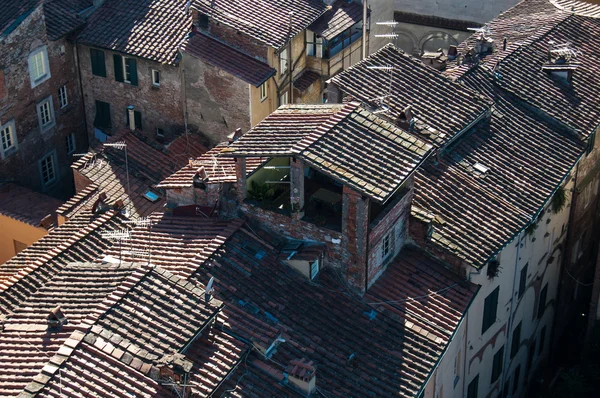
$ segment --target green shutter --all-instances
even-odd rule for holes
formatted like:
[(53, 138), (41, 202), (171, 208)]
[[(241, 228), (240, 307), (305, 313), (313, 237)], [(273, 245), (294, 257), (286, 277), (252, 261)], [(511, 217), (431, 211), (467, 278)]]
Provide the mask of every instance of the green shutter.
[(540, 294), (538, 306), (537, 317), (538, 319), (542, 317), (545, 311), (546, 305), (548, 287), (547, 283), (542, 290)]
[(502, 366), (504, 350), (504, 346), (502, 346), (494, 356), (493, 359), (493, 366), (491, 378), (491, 383), (494, 383), (499, 377), (502, 371)]
[(137, 73), (136, 60), (132, 58), (126, 58), (126, 61), (129, 66), (130, 76), (130, 84), (136, 86), (138, 85), (138, 77)]
[(91, 62), (92, 66), (92, 73), (97, 76), (106, 77), (106, 70), (104, 52), (100, 50), (94, 49), (90, 49)]
[(477, 398), (478, 392), (478, 383), (479, 375), (478, 375), (468, 384), (467, 398)]
[(114, 64), (115, 80), (119, 82), (123, 82), (124, 81), (123, 76), (123, 65), (122, 58), (120, 55), (114, 54), (113, 56)]
[(523, 295), (526, 289), (526, 281), (528, 266), (528, 264), (526, 264), (521, 271), (520, 276), (519, 291), (518, 296), (520, 299)]
[(515, 328), (513, 331), (512, 337), (511, 348), (511, 353), (510, 358), (512, 359), (516, 354), (518, 352), (521, 341), (521, 330), (522, 322), (520, 322)]
[(141, 112), (137, 111), (134, 111), (134, 120), (136, 128), (137, 128), (140, 130), (142, 130), (142, 121)]
[(486, 297), (484, 305), (484, 311), (482, 325), (482, 334), (493, 324), (495, 323), (496, 319), (498, 298), (499, 292), (499, 286), (495, 290)]
[(94, 126), (100, 128), (111, 128), (110, 109), (110, 104), (102, 101), (96, 100), (96, 115), (94, 121)]

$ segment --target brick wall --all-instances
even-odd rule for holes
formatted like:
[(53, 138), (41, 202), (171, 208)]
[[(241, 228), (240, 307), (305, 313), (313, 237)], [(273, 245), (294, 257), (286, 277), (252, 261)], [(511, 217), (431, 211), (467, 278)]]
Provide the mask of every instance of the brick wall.
[(229, 191), (231, 185), (229, 182), (224, 184), (207, 184), (206, 190), (191, 187), (178, 189), (166, 189), (167, 203), (170, 204), (177, 204), (177, 206), (182, 206), (195, 205), (211, 207), (220, 199), (221, 192)]
[(264, 44), (259, 42), (244, 34), (240, 33), (234, 29), (211, 21), (205, 32), (214, 37), (232, 46), (265, 62), (268, 62), (268, 47)]
[[(115, 76), (113, 54), (125, 55), (104, 50), (106, 73), (106, 77), (97, 76), (92, 74), (90, 53), (90, 47), (82, 44), (78, 46), (88, 128), (91, 142), (95, 143), (93, 126), (96, 113), (96, 99), (110, 104), (112, 128), (106, 131), (112, 134), (127, 125), (126, 108), (131, 105), (142, 114), (142, 130), (151, 134), (155, 133), (157, 127), (163, 129), (167, 133), (179, 134), (184, 131), (182, 76), (181, 67), (161, 64), (147, 59), (135, 58), (138, 77), (138, 82), (137, 86), (115, 80)], [(152, 69), (160, 70), (160, 88), (153, 86), (152, 81)]]
[[(10, 34), (0, 42), (0, 74), (4, 83), (0, 82), (0, 124), (14, 120), (18, 145), (18, 151), (0, 161), (0, 174), (5, 178), (9, 177), (17, 183), (38, 191), (64, 199), (70, 197), (74, 191), (72, 173), (70, 168), (71, 156), (67, 154), (66, 137), (71, 134), (75, 135), (76, 152), (83, 152), (88, 145), (85, 129), (74, 50), (70, 42), (64, 39), (53, 41), (47, 40), (43, 18), (42, 8), (38, 7)], [(50, 77), (32, 89), (31, 85), (28, 64), (29, 53), (46, 45)], [(53, 103), (55, 126), (42, 133), (40, 129), (37, 112), (37, 103), (51, 96)], [(52, 184), (44, 186), (41, 179), (39, 161), (48, 154), (55, 152), (57, 180)], [(60, 110), (58, 89), (66, 84), (69, 105)]]
[(370, 203), (368, 198), (363, 198), (361, 194), (345, 185), (343, 188), (343, 201), (342, 230), (344, 233), (342, 239), (342, 245), (343, 251), (342, 256), (343, 262), (346, 267), (346, 279), (351, 286), (359, 291), (364, 292), (366, 287), (367, 257), (367, 252), (369, 207)]

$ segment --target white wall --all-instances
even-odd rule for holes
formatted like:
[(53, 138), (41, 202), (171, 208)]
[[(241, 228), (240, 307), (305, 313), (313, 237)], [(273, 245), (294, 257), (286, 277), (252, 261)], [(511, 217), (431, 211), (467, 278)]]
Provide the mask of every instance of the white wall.
[[(554, 318), (561, 257), (560, 251), (554, 249), (565, 240), (570, 206), (569, 190), (572, 186), (572, 181), (566, 185), (567, 203), (558, 214), (552, 213), (550, 203), (538, 222), (538, 227), (532, 235), (522, 234), (507, 245), (501, 252), (499, 258), (501, 270), (499, 276), (490, 280), (487, 275), (487, 265), (478, 273), (471, 274), (471, 281), (482, 286), (467, 315), (467, 349), (464, 384), (464, 396), (466, 396), (468, 383), (479, 373), (479, 382), (478, 397), (497, 396), (504, 382), (510, 378), (510, 392), (512, 398), (522, 396), (526, 393), (525, 381), (530, 379), (534, 372), (525, 371), (530, 343), (535, 339), (535, 353), (532, 365), (533, 370), (547, 357), (553, 318)], [(499, 285), (499, 293), (496, 322), (485, 332), (481, 334), (485, 298)], [(490, 385), (493, 359), (494, 354), (504, 345), (503, 372), (495, 383)], [(514, 358), (510, 360), (513, 328), (522, 322), (520, 347)], [(545, 313), (541, 319), (537, 320), (538, 296), (547, 282), (548, 288)], [(526, 289), (522, 297), (518, 297), (520, 277), (520, 271), (528, 264)], [(513, 395), (514, 370), (521, 365), (519, 387)], [(546, 326), (544, 349), (539, 356), (540, 331)], [(453, 385), (449, 385), (444, 387), (444, 394)], [(510, 322), (511, 311), (515, 318)], [(553, 257), (552, 261), (548, 262), (549, 257)]]
[[(521, 0), (458, 0), (394, 0), (394, 6), (396, 10), (426, 15), (431, 15), (446, 18), (484, 23), (494, 18), (501, 13), (519, 2)], [(374, 8), (376, 3), (391, 3), (391, 0), (371, 0)]]

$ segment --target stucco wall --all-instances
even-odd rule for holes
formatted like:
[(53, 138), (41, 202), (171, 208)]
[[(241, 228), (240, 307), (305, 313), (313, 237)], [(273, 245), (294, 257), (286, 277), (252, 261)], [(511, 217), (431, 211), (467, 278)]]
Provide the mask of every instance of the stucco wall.
[(14, 241), (16, 240), (29, 246), (47, 234), (49, 232), (42, 228), (37, 228), (30, 225), (2, 215), (0, 215), (0, 264), (2, 264), (11, 258), (16, 254)]

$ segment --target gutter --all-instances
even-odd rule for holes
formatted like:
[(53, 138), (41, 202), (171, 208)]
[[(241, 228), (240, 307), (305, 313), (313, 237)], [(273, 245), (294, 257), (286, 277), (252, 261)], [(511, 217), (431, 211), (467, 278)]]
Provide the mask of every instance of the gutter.
[[(454, 338), (458, 330), (466, 317), (468, 323), (468, 312), (478, 293), (482, 286), (479, 286), (476, 291), (473, 295), (462, 316), (457, 326), (454, 330), (449, 340), (441, 354), (438, 358), (429, 374), (422, 385), (420, 389), (416, 395), (418, 397), (423, 394), (426, 387), (438, 366), (441, 361), (444, 357), (450, 344)], [(463, 356), (463, 360), (466, 364), (466, 351)], [(467, 377), (463, 372), (463, 378)], [(465, 331), (468, 337), (468, 330)]]
[(202, 328), (200, 328), (192, 338), (184, 345), (182, 349), (179, 350), (179, 353), (185, 353), (185, 352), (191, 345), (202, 333), (206, 328), (212, 325), (213, 321), (216, 321), (217, 316), (225, 306), (224, 304), (221, 304), (216, 310), (204, 324)]
[(464, 128), (450, 140), (442, 147), (440, 148), (440, 152), (444, 152), (446, 148), (447, 148), (460, 137), (463, 135), (473, 127), (479, 122), (486, 117), (490, 116), (491, 114), (492, 107), (490, 107), (484, 112), (475, 119), (468, 125)]
[(241, 356), (239, 360), (227, 373), (215, 387), (207, 396), (208, 398), (212, 397), (219, 388), (228, 380), (229, 376), (235, 372), (238, 367), (242, 362), (243, 361), (247, 361), (247, 357), (248, 357), (252, 349), (252, 345), (250, 345), (245, 351), (243, 355)]

